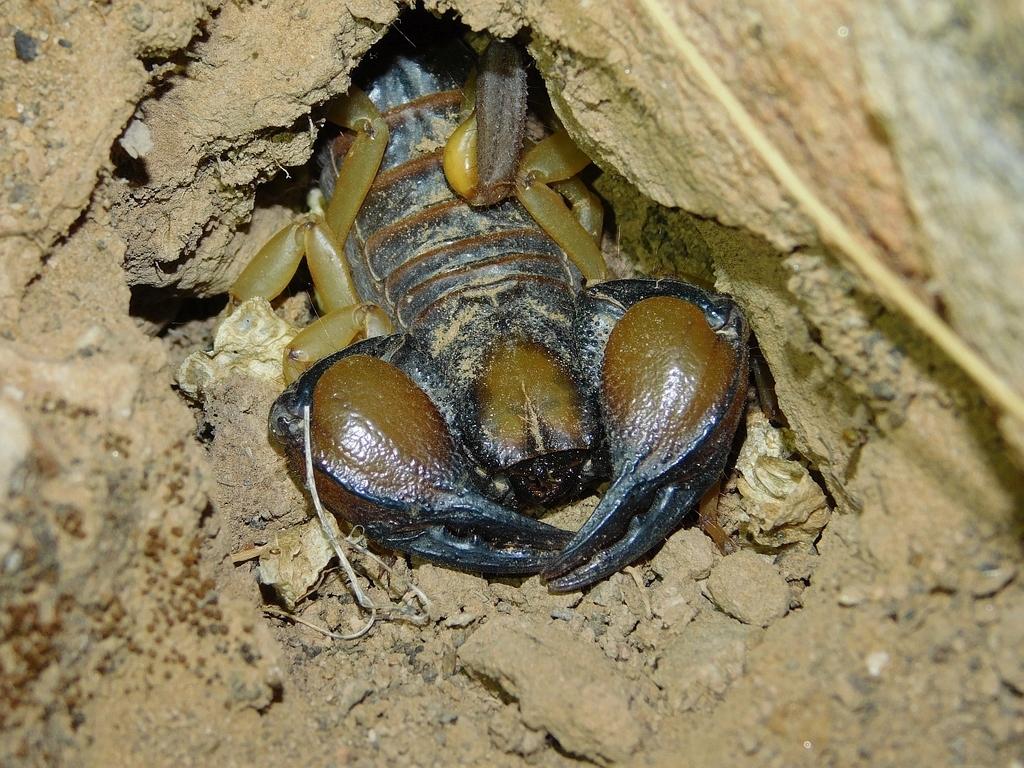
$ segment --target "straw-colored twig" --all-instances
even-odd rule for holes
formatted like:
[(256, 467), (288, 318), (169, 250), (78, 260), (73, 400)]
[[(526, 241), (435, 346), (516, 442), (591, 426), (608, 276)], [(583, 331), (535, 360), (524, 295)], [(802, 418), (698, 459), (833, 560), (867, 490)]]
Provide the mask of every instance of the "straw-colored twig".
[(902, 313), (952, 359), (978, 386), (992, 404), (1011, 414), (1024, 424), (1024, 399), (977, 353), (916, 296), (903, 280), (875, 255), (843, 222), (838, 215), (824, 204), (802, 180), (696, 48), (686, 37), (674, 19), (659, 0), (641, 0), (670, 42), (700, 78), (711, 95), (722, 105), (737, 128), (816, 225), (822, 240), (841, 253), (871, 284), (880, 297)]

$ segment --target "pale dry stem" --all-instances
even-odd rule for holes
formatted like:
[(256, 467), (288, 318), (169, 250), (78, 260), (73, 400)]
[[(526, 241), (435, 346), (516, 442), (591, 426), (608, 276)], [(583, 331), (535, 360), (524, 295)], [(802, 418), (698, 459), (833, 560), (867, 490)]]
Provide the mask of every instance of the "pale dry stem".
[(699, 75), (708, 91), (724, 108), (738, 129), (774, 173), (783, 187), (795, 198), (816, 225), (822, 240), (836, 248), (871, 284), (879, 295), (906, 316), (974, 381), (992, 404), (1011, 414), (1024, 426), (1024, 398), (1007, 383), (994, 368), (962, 339), (931, 309), (922, 302), (902, 279), (878, 258), (804, 182), (762, 131), (736, 97), (720, 79), (697, 49), (685, 36), (676, 22), (659, 0), (642, 0), (643, 4), (690, 67)]
[[(348, 579), (353, 593), (360, 606), (371, 614), (367, 624), (357, 632), (343, 637), (343, 639), (355, 639), (366, 633), (376, 621), (378, 609), (362, 590), (350, 561), (342, 550), (341, 543), (336, 535), (318, 495), (314, 476), (310, 436), (310, 408), (307, 404), (303, 409), (304, 452), (306, 473), (306, 482), (323, 531), (330, 542)], [(430, 601), (419, 588), (410, 583), (410, 590), (420, 603), (422, 610), (413, 613), (407, 599), (403, 608), (398, 609), (402, 617), (417, 625), (423, 625), (429, 618)], [(391, 575), (398, 576), (391, 568), (359, 542), (353, 531), (353, 536), (347, 537), (344, 541), (352, 550), (371, 559)]]

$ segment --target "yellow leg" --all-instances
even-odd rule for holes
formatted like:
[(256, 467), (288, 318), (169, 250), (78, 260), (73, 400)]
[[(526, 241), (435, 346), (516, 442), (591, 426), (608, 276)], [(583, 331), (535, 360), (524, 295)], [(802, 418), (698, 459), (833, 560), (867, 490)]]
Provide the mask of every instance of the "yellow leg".
[(335, 186), (335, 191), (326, 214), (326, 229), (316, 217), (307, 217), (282, 230), (265, 245), (236, 280), (230, 292), (233, 297), (240, 300), (257, 296), (272, 299), (279, 295), (293, 276), (303, 256), (307, 256), (320, 296), (330, 296), (328, 310), (358, 302), (341, 248), (379, 168), (388, 141), (388, 130), (378, 110), (364, 93), (354, 88), (349, 95), (337, 103), (328, 114), (328, 118), (340, 125), (359, 132), (346, 155)]
[(566, 131), (562, 130), (549, 136), (531, 148), (523, 158), (519, 174), (530, 174), (533, 180), (547, 184), (568, 179), (576, 175), (590, 164), (591, 159), (578, 148)]
[(340, 245), (320, 218), (308, 215), (282, 230), (263, 246), (232, 286), (230, 292), (232, 297), (239, 301), (259, 296), (270, 300), (279, 295), (291, 280), (301, 260), (305, 256), (324, 309), (328, 312), (342, 306), (358, 303), (359, 300)]
[(230, 294), (237, 302), (256, 297), (271, 299), (279, 295), (284, 289), (293, 276), (305, 252), (305, 244), (300, 232), (301, 221), (292, 224), (279, 232), (264, 245), (231, 286)]
[(288, 226), (268, 241), (233, 284), (230, 293), (237, 301), (259, 296), (270, 300), (280, 294), (294, 275), (302, 258), (306, 257), (319, 302), (327, 313), (296, 336), (286, 351), (284, 364), (285, 378), (289, 383), (315, 361), (359, 339), (393, 332), (391, 322), (379, 307), (361, 303), (344, 257), (343, 247), (355, 218), (378, 171), (389, 137), (387, 126), (376, 107), (364, 93), (355, 88), (332, 107), (327, 119), (358, 133), (346, 155), (335, 185), (335, 191), (324, 218), (308, 215)]
[(320, 304), (327, 313), (337, 309), (359, 303), (359, 297), (347, 265), (341, 244), (324, 222), (313, 219), (304, 224), (304, 243), (307, 262)]
[(551, 185), (571, 206), (572, 213), (596, 243), (600, 245), (603, 228), (603, 207), (595, 194), (577, 176), (558, 182)]
[(285, 350), (284, 367), (284, 380), (289, 384), (314, 363), (332, 353), (362, 339), (391, 334), (394, 330), (391, 321), (380, 307), (370, 303), (364, 303), (341, 307), (330, 312), (308, 326), (295, 336)]
[[(559, 244), (590, 284), (607, 279), (607, 267), (597, 244), (600, 229), (594, 229), (593, 211), (588, 209), (598, 204), (595, 197), (590, 203), (574, 206), (571, 212), (563, 199), (549, 184), (567, 181), (589, 164), (590, 160), (575, 144), (565, 131), (561, 131), (545, 139), (529, 150), (524, 157), (518, 176), (515, 190), (517, 198), (546, 232)], [(576, 193), (570, 184), (570, 195)]]
[(358, 134), (346, 156), (335, 185), (335, 192), (328, 207), (326, 218), (327, 223), (338, 242), (343, 244), (346, 240), (354, 220), (377, 173), (387, 145), (389, 134), (387, 126), (376, 107), (362, 91), (352, 88), (346, 98), (336, 103), (326, 116), (333, 122), (350, 129), (357, 130)]

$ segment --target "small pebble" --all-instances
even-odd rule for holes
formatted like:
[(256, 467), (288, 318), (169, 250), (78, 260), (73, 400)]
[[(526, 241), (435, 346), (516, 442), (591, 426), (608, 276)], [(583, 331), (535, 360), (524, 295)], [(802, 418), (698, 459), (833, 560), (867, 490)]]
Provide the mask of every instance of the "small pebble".
[(478, 616), (472, 613), (464, 612), (448, 617), (443, 623), (443, 625), (448, 628), (463, 628), (468, 626), (477, 620)]
[(873, 677), (880, 677), (885, 668), (890, 664), (890, 656), (884, 651), (878, 651), (868, 655), (865, 659), (865, 663), (869, 674)]
[(712, 571), (707, 583), (709, 592), (714, 602), (721, 610), (742, 622), (750, 625), (766, 627), (787, 613), (790, 605), (790, 591), (787, 583), (776, 568), (751, 550), (742, 550), (721, 560)]
[(17, 30), (14, 35), (14, 42), (16, 55), (18, 59), (24, 62), (30, 62), (35, 60), (38, 55), (38, 48), (37, 41), (31, 36), (21, 30)]
[(652, 560), (651, 567), (660, 576), (664, 578), (675, 577), (696, 580), (706, 578), (711, 571), (716, 559), (714, 545), (710, 538), (698, 529), (692, 528), (679, 531), (670, 538)]
[(856, 586), (844, 588), (837, 597), (838, 604), (843, 607), (855, 607), (862, 604), (866, 601), (866, 597), (862, 589)]

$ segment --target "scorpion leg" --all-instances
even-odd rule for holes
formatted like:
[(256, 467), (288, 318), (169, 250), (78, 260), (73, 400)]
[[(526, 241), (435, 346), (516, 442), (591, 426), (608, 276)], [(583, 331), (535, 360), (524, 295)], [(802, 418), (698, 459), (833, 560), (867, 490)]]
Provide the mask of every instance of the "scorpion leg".
[(559, 244), (590, 284), (607, 279), (607, 267), (597, 243), (599, 230), (587, 231), (595, 226), (593, 210), (597, 200), (589, 195), (584, 199), (571, 184), (568, 192), (579, 200), (570, 211), (561, 195), (549, 185), (558, 182), (566, 182), (592, 162), (575, 144), (566, 132), (562, 130), (546, 138), (529, 150), (524, 157), (517, 178), (515, 190), (517, 198), (548, 235)]
[(604, 211), (599, 199), (582, 180), (576, 177), (572, 177), (563, 181), (556, 182), (551, 185), (570, 205), (573, 214), (597, 245), (600, 244), (603, 227)]
[(293, 223), (276, 234), (261, 248), (231, 286), (230, 293), (233, 300), (240, 301), (255, 297), (274, 298), (282, 292), (290, 281), (298, 267), (305, 253), (304, 238), (300, 235), (301, 221)]
[(354, 88), (331, 108), (327, 119), (358, 132), (341, 167), (331, 202), (323, 219), (312, 215), (304, 217), (275, 235), (258, 253), (233, 284), (230, 293), (237, 301), (258, 296), (271, 300), (284, 290), (305, 255), (319, 300), (326, 314), (299, 333), (286, 349), (284, 366), (285, 380), (291, 382), (314, 361), (361, 338), (392, 332), (391, 324), (384, 312), (373, 304), (361, 304), (345, 260), (342, 246), (379, 168), (388, 140), (388, 129), (378, 110), (364, 93)]
[(286, 348), (284, 363), (284, 378), (287, 384), (293, 382), (313, 363), (361, 339), (391, 335), (394, 331), (392, 322), (380, 307), (371, 303), (359, 303), (339, 307), (312, 323), (295, 336)]
[(541, 573), (554, 591), (567, 591), (591, 584), (628, 565), (666, 538), (721, 474), (744, 406), (747, 377), (747, 325), (740, 309), (730, 300), (687, 284), (670, 281), (621, 280), (602, 284), (587, 291), (582, 298), (584, 325), (580, 335), (593, 334), (593, 346), (585, 350), (591, 371), (600, 372), (599, 396), (612, 459), (612, 483), (592, 515), (561, 554)]
[(436, 406), (405, 372), (379, 356), (388, 354), (388, 345), (402, 347), (401, 335), (373, 340), (335, 354), (315, 364), (277, 400), (271, 414), (271, 431), (287, 450), (294, 468), (304, 465), (305, 457), (297, 453), (304, 409), (309, 406), (311, 452), (318, 495), (328, 509), (364, 530), (368, 537), (381, 545), (462, 569), (491, 573), (535, 573), (567, 543), (572, 534), (506, 509), (472, 490), (467, 465)]
[(326, 221), (338, 243), (344, 243), (367, 194), (377, 174), (388, 143), (389, 130), (379, 111), (367, 95), (354, 86), (345, 97), (334, 103), (327, 115), (328, 119), (343, 127), (358, 131), (357, 135), (345, 158), (336, 180), (333, 195), (325, 216)]

